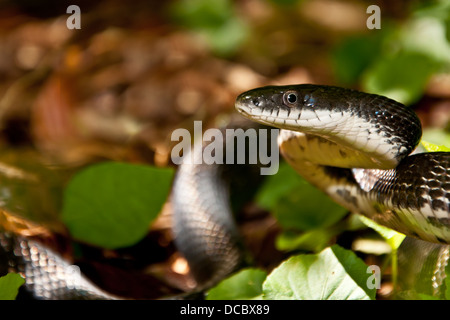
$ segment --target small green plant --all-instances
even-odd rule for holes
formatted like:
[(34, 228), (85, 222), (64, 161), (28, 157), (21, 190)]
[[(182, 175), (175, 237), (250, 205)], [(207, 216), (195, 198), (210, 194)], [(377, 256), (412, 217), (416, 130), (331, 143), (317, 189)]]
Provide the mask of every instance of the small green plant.
[[(208, 299), (240, 299), (245, 298), (275, 300), (353, 300), (364, 300), (375, 299), (376, 290), (367, 285), (368, 278), (367, 267), (352, 251), (344, 249), (337, 245), (333, 245), (316, 254), (301, 254), (292, 256), (277, 267), (263, 280), (264, 272), (256, 270), (244, 270), (223, 281), (208, 292)], [(252, 288), (251, 295), (246, 296), (241, 294), (247, 288)], [(252, 281), (255, 277), (258, 281)]]

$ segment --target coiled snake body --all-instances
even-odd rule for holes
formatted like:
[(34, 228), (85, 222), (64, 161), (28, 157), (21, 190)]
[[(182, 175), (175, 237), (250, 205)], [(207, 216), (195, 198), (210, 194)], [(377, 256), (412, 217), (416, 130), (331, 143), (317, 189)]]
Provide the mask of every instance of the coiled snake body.
[[(450, 243), (450, 153), (439, 152), (410, 155), (419, 142), (422, 132), (420, 121), (413, 111), (400, 103), (382, 96), (336, 87), (304, 84), (306, 85), (272, 86), (254, 89), (243, 93), (236, 100), (236, 110), (251, 120), (281, 129), (278, 142), (282, 154), (289, 164), (306, 179), (350, 211), (362, 214), (379, 223), (412, 237), (435, 243)], [(199, 166), (186, 165), (176, 181), (191, 180), (189, 197), (185, 187), (189, 184), (175, 183), (174, 192), (176, 201), (175, 224), (178, 236), (178, 246), (190, 262), (200, 287), (207, 287), (237, 267), (243, 258), (238, 246), (237, 232), (232, 222), (222, 186), (216, 181), (217, 173), (209, 169), (209, 174)]]
[[(450, 153), (425, 153), (410, 155), (417, 145), (421, 137), (421, 124), (415, 113), (404, 105), (384, 97), (336, 87), (304, 84), (300, 85), (262, 87), (242, 93), (236, 100), (236, 110), (251, 120), (281, 129), (278, 140), (281, 152), (288, 163), (306, 179), (322, 190), (337, 202), (352, 211), (362, 214), (379, 223), (412, 237), (435, 243), (450, 243)], [(174, 229), (177, 247), (187, 259), (200, 289), (209, 287), (237, 268), (244, 259), (238, 232), (232, 217), (227, 191), (220, 176), (220, 166), (206, 164), (182, 164), (175, 178), (172, 194)], [(26, 249), (21, 251), (21, 246), (27, 247), (27, 240), (13, 240), (4, 235), (0, 239), (0, 260), (8, 259), (8, 265), (25, 265), (17, 260), (31, 259)], [(109, 298), (100, 291), (94, 291), (92, 298)], [(35, 278), (26, 284), (34, 291), (33, 282), (40, 282)], [(90, 292), (85, 286), (80, 297), (86, 297), (86, 292)]]

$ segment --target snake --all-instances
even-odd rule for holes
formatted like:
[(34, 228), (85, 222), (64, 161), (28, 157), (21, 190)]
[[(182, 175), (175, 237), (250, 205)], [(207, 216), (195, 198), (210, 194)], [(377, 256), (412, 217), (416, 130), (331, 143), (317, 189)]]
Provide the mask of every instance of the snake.
[[(450, 152), (417, 153), (416, 149), (422, 136), (421, 121), (412, 109), (396, 101), (383, 96), (340, 87), (309, 84), (259, 87), (245, 92), (237, 97), (235, 105), (237, 112), (249, 121), (279, 129), (278, 142), (279, 149), (284, 158), (300, 175), (343, 207), (408, 236), (406, 244), (421, 242), (416, 265), (432, 265), (432, 271), (426, 275), (435, 287), (443, 283), (442, 267), (446, 265), (450, 240)], [(187, 260), (198, 291), (206, 290), (240, 268), (248, 262), (246, 251), (234, 219), (229, 197), (230, 190), (225, 181), (223, 165), (186, 163), (179, 164), (170, 196), (175, 243), (182, 256)], [(0, 275), (8, 271), (22, 272), (26, 279), (25, 287), (36, 299), (117, 299), (99, 288), (77, 273), (77, 281), (73, 281), (73, 267), (56, 253), (37, 242), (0, 231)], [(430, 252), (439, 260), (439, 269), (434, 262), (425, 262)], [(198, 148), (192, 152), (202, 152)]]
[[(237, 111), (249, 120), (280, 129), (278, 143), (282, 156), (301, 176), (349, 211), (363, 215), (382, 225), (429, 244), (421, 247), (434, 248), (442, 255), (449, 250), (446, 244), (450, 243), (450, 152), (413, 153), (420, 141), (422, 134), (421, 121), (412, 109), (387, 97), (334, 86), (303, 84), (301, 85), (269, 86), (253, 89), (238, 95), (235, 105)], [(174, 226), (178, 248), (188, 260), (200, 288), (209, 287), (240, 266), (245, 260), (240, 239), (231, 215), (225, 186), (218, 181), (218, 167), (186, 164), (179, 170), (174, 189), (176, 213)], [(424, 260), (416, 260), (416, 265), (425, 264), (427, 250), (422, 250), (420, 255)], [(189, 196), (181, 197), (190, 189)]]

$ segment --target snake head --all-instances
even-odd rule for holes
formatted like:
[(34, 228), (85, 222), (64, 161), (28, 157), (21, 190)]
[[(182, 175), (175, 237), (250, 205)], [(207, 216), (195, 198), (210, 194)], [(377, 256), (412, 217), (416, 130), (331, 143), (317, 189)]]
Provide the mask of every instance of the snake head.
[[(311, 85), (293, 85), (291, 86), (268, 86), (247, 91), (239, 95), (236, 100), (236, 110), (246, 117), (257, 122), (285, 129), (298, 130), (299, 126), (298, 121), (302, 115), (308, 113), (313, 113), (317, 102), (317, 98), (313, 93), (317, 90), (317, 86)], [(324, 99), (321, 103), (322, 106), (328, 102)], [(310, 119), (318, 117), (315, 115), (309, 115)]]
[(324, 138), (334, 143), (357, 150), (385, 162), (390, 166), (396, 163), (409, 154), (417, 145), (421, 136), (421, 126), (420, 121), (414, 111), (400, 103), (386, 97), (344, 88), (323, 85), (301, 84), (302, 85), (268, 86), (254, 89), (243, 93), (238, 96), (235, 105), (238, 112), (253, 121), (283, 129), (295, 131)]

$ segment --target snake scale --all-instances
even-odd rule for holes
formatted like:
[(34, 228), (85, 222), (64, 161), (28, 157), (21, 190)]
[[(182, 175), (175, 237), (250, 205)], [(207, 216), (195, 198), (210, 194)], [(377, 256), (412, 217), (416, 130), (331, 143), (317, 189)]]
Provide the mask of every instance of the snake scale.
[[(418, 250), (417, 267), (421, 258), (425, 261), (428, 252), (437, 252), (437, 258), (445, 267), (450, 239), (450, 153), (441, 152), (412, 154), (421, 139), (422, 130), (420, 121), (414, 111), (400, 103), (382, 96), (331, 86), (305, 84), (299, 85), (261, 87), (242, 93), (236, 100), (236, 110), (245, 117), (258, 123), (281, 129), (278, 139), (279, 148), (286, 161), (302, 176), (348, 210), (361, 214), (379, 223), (412, 237), (407, 243), (423, 242), (422, 250)], [(227, 187), (221, 179), (221, 165), (193, 164), (181, 164), (176, 175), (171, 196), (176, 246), (186, 258), (200, 290), (211, 286), (239, 267), (246, 258), (237, 229), (231, 213)], [(5, 233), (0, 233), (0, 274), (10, 271), (22, 272), (26, 277), (25, 287), (37, 298), (45, 299), (70, 298), (103, 299), (116, 298), (97, 289), (84, 278), (76, 284), (69, 281), (70, 265), (62, 260), (57, 254), (37, 243)], [(436, 273), (443, 271), (432, 267), (431, 277), (436, 278)], [(442, 276), (432, 284), (442, 281)]]

